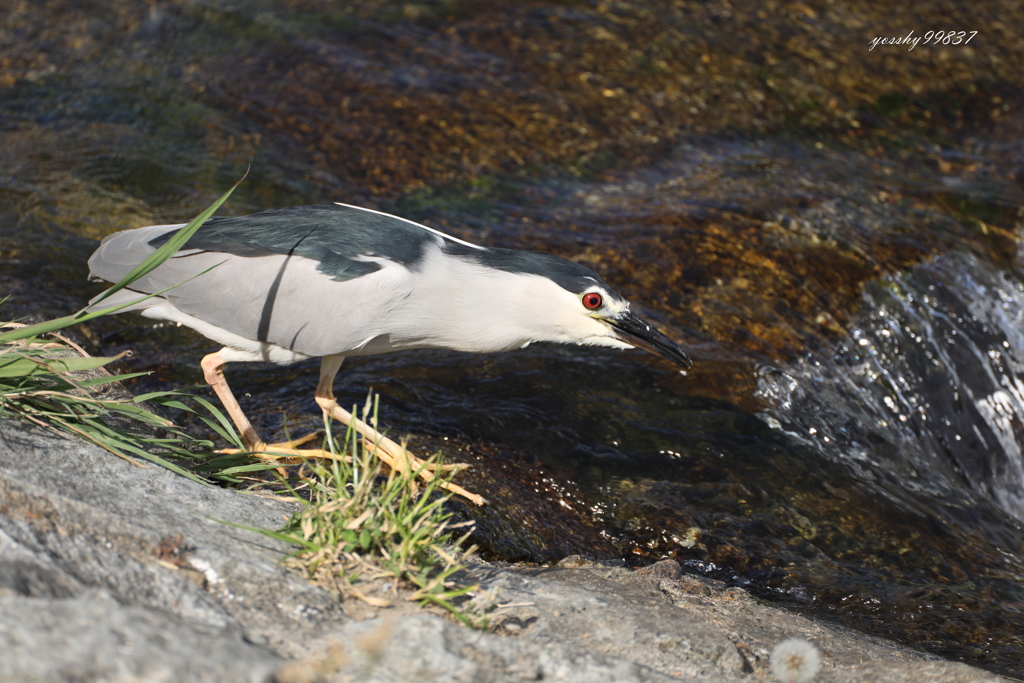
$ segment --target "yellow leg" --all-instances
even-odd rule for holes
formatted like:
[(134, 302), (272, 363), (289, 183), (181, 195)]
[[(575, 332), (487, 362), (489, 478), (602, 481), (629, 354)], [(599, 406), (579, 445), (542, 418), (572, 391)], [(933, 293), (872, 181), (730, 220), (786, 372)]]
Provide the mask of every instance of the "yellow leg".
[(226, 381), (223, 371), (225, 363), (218, 351), (204, 357), (201, 362), (205, 380), (211, 386), (238, 430), (245, 445), (252, 449), (266, 445), (260, 438), (239, 405)]
[[(347, 426), (353, 427), (365, 440), (368, 447), (393, 470), (400, 471), (408, 469), (418, 470), (418, 476), (428, 482), (435, 479), (434, 470), (450, 471), (467, 469), (470, 465), (462, 464), (443, 465), (439, 468), (416, 457), (410, 453), (402, 446), (380, 433), (372, 426), (361, 420), (339, 406), (333, 394), (333, 381), (342, 361), (342, 356), (325, 356), (322, 361), (320, 377), (315, 394), (315, 400), (325, 414)], [(482, 496), (472, 493), (453, 483), (437, 482), (440, 487), (466, 498), (478, 505), (484, 505), (487, 501)]]
[[(300, 451), (297, 447), (315, 438), (316, 434), (312, 433), (302, 438), (280, 443), (268, 444), (261, 439), (242, 410), (228, 385), (223, 373), (225, 362), (218, 352), (204, 356), (201, 362), (205, 379), (211, 386), (238, 430), (248, 452), (263, 454), (268, 452), (295, 456), (309, 454), (312, 458), (313, 452), (326, 453), (317, 457), (329, 457), (333, 455), (326, 451)], [(238, 449), (225, 449), (221, 452), (229, 453), (238, 452)]]
[[(225, 362), (218, 352), (205, 356), (201, 362), (205, 379), (211, 386), (238, 430), (248, 452), (264, 459), (283, 462), (300, 462), (300, 458), (313, 458), (334, 459), (341, 457), (322, 449), (300, 449), (296, 447), (316, 437), (315, 433), (298, 439), (282, 443), (268, 444), (261, 439), (242, 410), (229, 387), (223, 373)], [(366, 441), (368, 447), (390, 467), (397, 471), (411, 468), (419, 470), (419, 476), (426, 481), (433, 481), (436, 467), (408, 453), (405, 448), (384, 436), (371, 426), (339, 407), (334, 397), (332, 387), (334, 378), (342, 362), (342, 356), (328, 356), (323, 358), (320, 377), (315, 396), (317, 402), (325, 414), (347, 426), (351, 424)], [(478, 505), (486, 504), (485, 499), (454, 484), (439, 482), (439, 486), (464, 497)], [(468, 464), (443, 465), (442, 470), (446, 471), (466, 469)], [(237, 453), (239, 449), (222, 449), (221, 453)]]

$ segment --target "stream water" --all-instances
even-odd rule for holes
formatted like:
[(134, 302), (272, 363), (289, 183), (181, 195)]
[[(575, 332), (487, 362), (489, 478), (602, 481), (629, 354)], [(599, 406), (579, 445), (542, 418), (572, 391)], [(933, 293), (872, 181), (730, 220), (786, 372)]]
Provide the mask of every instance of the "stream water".
[[(740, 60), (733, 51), (761, 4), (675, 3), (652, 16), (644, 3), (559, 2), (492, 8), (470, 3), (362, 3), (346, 10), (311, 1), (111, 3), (108, 8), (53, 0), (9, 13), (0, 50), (0, 293), (5, 317), (62, 315), (81, 307), (100, 287), (85, 283), (85, 262), (99, 239), (115, 230), (187, 220), (253, 166), (224, 213), (334, 200), (387, 210), (481, 244), (549, 251), (591, 265), (666, 333), (685, 343), (696, 364), (687, 374), (645, 353), (535, 345), (516, 353), (476, 356), (429, 350), (347, 360), (335, 388), (342, 403), (363, 403), (368, 386), (381, 392), (384, 422), (418, 449), (475, 465), (460, 483), (493, 501), (481, 511), (458, 510), (478, 520), (477, 541), (490, 559), (549, 563), (574, 553), (644, 564), (665, 557), (779, 603), (1003, 673), (1024, 678), (1024, 255), (1018, 247), (1024, 222), (1024, 120), (1017, 71), (1000, 71), (1011, 39), (943, 58), (873, 63), (838, 39), (850, 22), (828, 12), (763, 22)], [(198, 361), (213, 346), (187, 330), (125, 315), (83, 326), (75, 332), (94, 354), (133, 350), (123, 369), (153, 371), (132, 386), (139, 392), (201, 383)], [(317, 429), (314, 361), (287, 367), (228, 366), (228, 379), (264, 436)], [(790, 49), (794, 30), (807, 43), (829, 41), (831, 68)], [(884, 21), (870, 3), (850, 3), (852, 15)], [(830, 81), (833, 68), (861, 79), (847, 89)]]

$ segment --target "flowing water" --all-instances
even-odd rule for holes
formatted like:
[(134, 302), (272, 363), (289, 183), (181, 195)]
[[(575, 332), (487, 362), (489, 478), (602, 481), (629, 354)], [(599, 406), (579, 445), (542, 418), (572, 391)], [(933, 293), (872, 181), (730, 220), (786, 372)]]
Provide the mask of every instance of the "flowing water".
[[(1024, 324), (1022, 91), (1011, 81), (969, 79), (913, 96), (931, 57), (908, 57), (906, 72), (871, 72), (850, 93), (883, 79), (901, 90), (862, 107), (820, 95), (832, 68), (860, 74), (864, 56), (835, 44), (822, 71), (783, 55), (808, 15), (760, 27), (745, 60), (732, 60), (746, 12), (714, 3), (676, 3), (652, 20), (643, 3), (553, 3), (491, 10), (468, 3), (368, 4), (361, 10), (332, 9), (312, 1), (112, 3), (107, 10), (52, 0), (9, 13), (0, 54), (0, 291), (6, 316), (66, 314), (100, 290), (84, 282), (86, 260), (100, 238), (118, 229), (187, 220), (252, 166), (250, 177), (223, 211), (234, 215), (289, 204), (341, 201), (388, 210), (478, 243), (555, 252), (594, 267), (646, 317), (687, 346), (696, 364), (688, 373), (640, 352), (535, 345), (515, 353), (479, 356), (427, 350), (347, 360), (335, 388), (342, 403), (362, 403), (368, 386), (381, 392), (384, 422), (419, 449), (474, 464), (461, 483), (493, 500), (484, 510), (458, 509), (478, 521), (477, 540), (491, 559), (548, 563), (574, 553), (646, 563), (665, 557), (774, 601), (1010, 675), (1024, 676)], [(134, 352), (124, 369), (154, 371), (132, 387), (138, 392), (200, 383), (198, 360), (212, 345), (187, 330), (127, 316), (101, 320), (76, 331), (94, 353)], [(318, 428), (315, 361), (288, 367), (229, 366), (227, 376), (266, 438)], [(959, 51), (926, 75), (981, 73), (978, 54)], [(799, 34), (808, 42), (841, 34), (836, 25)], [(615, 39), (647, 51), (623, 60)], [(992, 43), (984, 54), (999, 56), (1009, 43)]]
[(999, 270), (971, 254), (947, 254), (900, 275), (889, 276), (869, 287), (857, 323), (831, 357), (809, 358), (782, 371), (764, 371), (758, 389), (771, 407), (763, 413), (773, 426), (827, 455), (854, 464), (860, 476), (932, 500), (935, 506), (972, 506), (986, 501), (1014, 520), (1024, 521), (1024, 464), (1021, 451), (1024, 410), (1022, 376), (1024, 369), (1024, 284), (1015, 270)]

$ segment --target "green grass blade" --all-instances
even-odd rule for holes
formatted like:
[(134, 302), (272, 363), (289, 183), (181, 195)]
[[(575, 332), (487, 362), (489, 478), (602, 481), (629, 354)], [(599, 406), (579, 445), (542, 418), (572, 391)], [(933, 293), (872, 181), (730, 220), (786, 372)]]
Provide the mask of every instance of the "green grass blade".
[(150, 453), (136, 445), (130, 435), (123, 434), (97, 420), (90, 419), (81, 421), (87, 428), (90, 435), (106, 448), (123, 457), (127, 452), (159, 465), (199, 483), (206, 485), (211, 485), (195, 474), (155, 454)]
[(225, 468), (218, 471), (219, 474), (228, 475), (232, 475), (244, 473), (266, 471), (279, 468), (283, 465), (279, 463), (273, 463), (262, 462)]
[(224, 438), (232, 443), (239, 448), (245, 448), (233, 424), (228, 417), (223, 414), (219, 409), (208, 401), (198, 396), (191, 397), (204, 408), (210, 414), (214, 416), (219, 423), (220, 428), (214, 425), (209, 419), (204, 416), (200, 415), (201, 419), (214, 429)]
[(300, 535), (283, 533), (236, 523), (212, 517), (207, 518), (233, 527), (258, 533), (267, 537), (287, 543), (303, 546), (307, 550), (317, 550), (316, 544), (304, 540)]
[(97, 378), (88, 380), (82, 380), (77, 382), (78, 386), (85, 388), (89, 388), (101, 386), (108, 384), (120, 382), (152, 374), (152, 371), (143, 371)]
[(14, 354), (14, 358), (0, 360), (0, 378), (19, 377), (43, 373), (60, 374), (64, 373), (99, 368), (121, 357), (77, 357), (44, 359)]
[(96, 304), (135, 281), (151, 272), (178, 251), (230, 196), (237, 187), (245, 179), (244, 175), (240, 180), (211, 205), (178, 231), (163, 245), (155, 251), (152, 255), (137, 266), (127, 275), (98, 297), (92, 305)]
[[(136, 403), (143, 403), (147, 401), (153, 400), (170, 395), (178, 395), (178, 392), (158, 391), (148, 393), (134, 396), (132, 400)], [(158, 401), (163, 405), (191, 412), (195, 412), (190, 407), (175, 399), (171, 399), (164, 401)]]
[[(218, 408), (202, 397), (180, 392), (164, 392), (158, 391), (138, 396), (133, 400), (137, 403), (151, 401), (163, 406), (188, 412), (195, 415), (216, 433), (235, 447), (243, 449), (244, 445), (230, 420)], [(179, 396), (186, 397), (196, 402), (206, 413), (197, 410), (175, 397)]]

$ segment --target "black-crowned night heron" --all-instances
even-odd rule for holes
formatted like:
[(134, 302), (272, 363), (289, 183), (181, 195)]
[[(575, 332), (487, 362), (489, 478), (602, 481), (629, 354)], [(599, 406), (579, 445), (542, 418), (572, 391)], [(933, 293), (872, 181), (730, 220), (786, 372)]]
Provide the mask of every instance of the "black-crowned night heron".
[[(222, 371), (226, 362), (267, 361), (282, 364), (323, 357), (315, 398), (325, 414), (357, 430), (392, 468), (421, 467), (423, 462), (405, 454), (404, 449), (337, 405), (331, 386), (344, 357), (428, 347), (483, 353), (523, 348), (534, 342), (556, 342), (622, 348), (639, 347), (688, 368), (692, 362), (675, 343), (629, 311), (629, 303), (613, 291), (598, 274), (581, 265), (549, 254), (477, 246), (408, 220), (375, 211), (342, 204), (270, 210), (236, 218), (215, 218), (206, 222), (176, 255), (141, 279), (102, 302), (104, 307), (128, 302), (175, 285), (173, 289), (129, 307), (147, 317), (185, 324), (224, 347), (201, 360), (204, 374), (233, 421), (249, 451), (287, 455), (316, 455), (322, 451), (296, 449), (301, 441), (268, 445), (260, 438), (232, 395)], [(109, 235), (89, 260), (90, 278), (117, 282), (183, 226), (162, 224)], [(446, 487), (481, 504), (484, 499), (452, 485)], [(420, 474), (429, 480), (434, 475), (426, 468)]]

